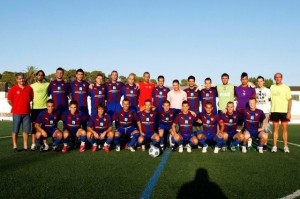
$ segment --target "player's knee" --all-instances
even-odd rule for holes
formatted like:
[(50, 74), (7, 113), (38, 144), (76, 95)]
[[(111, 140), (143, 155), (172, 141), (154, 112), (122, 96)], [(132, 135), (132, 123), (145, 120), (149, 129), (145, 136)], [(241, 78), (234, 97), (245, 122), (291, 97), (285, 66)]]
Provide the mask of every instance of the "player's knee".
[(120, 137), (122, 135), (120, 133), (116, 131), (114, 135), (116, 137)]
[(109, 139), (113, 139), (114, 135), (114, 133), (112, 132), (108, 132), (107, 136)]
[(192, 137), (190, 141), (195, 145), (199, 144), (198, 143), (198, 139), (196, 137)]
[(143, 143), (144, 139), (144, 137), (143, 136), (139, 136), (138, 141), (138, 143), (141, 143), (139, 144)]

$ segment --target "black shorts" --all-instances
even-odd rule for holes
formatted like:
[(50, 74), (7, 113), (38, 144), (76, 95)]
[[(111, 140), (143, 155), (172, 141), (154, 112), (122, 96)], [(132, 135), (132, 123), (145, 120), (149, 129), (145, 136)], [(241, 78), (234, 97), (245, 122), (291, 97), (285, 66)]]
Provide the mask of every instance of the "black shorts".
[(38, 116), (41, 112), (45, 110), (46, 109), (32, 109), (31, 112), (31, 118), (32, 124), (31, 133), (34, 134), (36, 133), (36, 129), (34, 127), (34, 123), (35, 125), (34, 121), (35, 122)]
[(270, 116), (270, 121), (275, 122), (280, 122), (278, 121), (284, 122), (288, 122), (291, 120), (287, 119), (287, 113), (272, 112)]

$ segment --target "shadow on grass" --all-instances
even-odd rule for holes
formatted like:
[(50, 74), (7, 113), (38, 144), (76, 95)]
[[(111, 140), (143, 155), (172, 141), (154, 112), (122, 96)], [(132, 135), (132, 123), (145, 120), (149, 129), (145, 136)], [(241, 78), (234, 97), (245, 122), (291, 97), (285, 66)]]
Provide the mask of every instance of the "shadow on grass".
[(219, 186), (215, 183), (210, 181), (209, 176), (207, 170), (203, 168), (199, 168), (196, 173), (196, 175), (193, 181), (183, 184), (178, 192), (177, 197), (177, 199), (196, 199), (201, 198), (220, 199), (227, 199), (227, 198)]

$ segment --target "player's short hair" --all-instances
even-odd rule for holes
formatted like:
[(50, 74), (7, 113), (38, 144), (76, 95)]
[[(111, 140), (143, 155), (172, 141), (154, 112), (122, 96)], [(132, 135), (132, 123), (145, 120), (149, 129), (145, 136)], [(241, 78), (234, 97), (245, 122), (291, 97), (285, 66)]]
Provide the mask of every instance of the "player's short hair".
[(102, 108), (104, 111), (105, 113), (105, 106), (101, 105), (103, 104), (98, 104), (97, 107), (96, 111), (97, 110), (100, 108)]
[(50, 103), (54, 104), (54, 100), (52, 99), (48, 99), (46, 102), (46, 104)]
[(210, 105), (212, 106), (213, 104), (211, 102), (207, 102), (205, 105), (205, 106)]
[(73, 105), (77, 105), (75, 106), (78, 107), (78, 102), (75, 100), (71, 100), (69, 104), (69, 106)]
[(186, 104), (189, 105), (189, 102), (186, 100), (185, 99), (182, 103), (182, 106)]
[(16, 78), (20, 76), (24, 78), (25, 78), (25, 74), (21, 72), (17, 72), (15, 75)]
[(208, 78), (205, 78), (204, 82), (209, 81), (210, 81), (211, 84), (212, 81), (210, 77), (206, 77)]
[(175, 83), (179, 84), (179, 80), (175, 79), (175, 81), (174, 79), (172, 83), (174, 84)]
[(170, 105), (170, 101), (169, 100), (165, 100), (164, 99), (163, 104), (167, 104), (166, 103)]
[(144, 71), (143, 76), (147, 74), (148, 75), (150, 76), (150, 73), (149, 72), (145, 72)]
[(262, 79), (264, 81), (265, 80), (263, 76), (258, 76), (257, 79)]
[(244, 71), (241, 75), (241, 79), (245, 77), (248, 77), (248, 74), (245, 72)]
[(188, 77), (188, 81), (191, 79), (195, 81), (195, 77), (191, 75)]
[(164, 76), (163, 75), (159, 75), (157, 79), (157, 80), (161, 79), (165, 80)]
[(35, 75), (36, 76), (40, 73), (42, 73), (45, 78), (45, 74), (43, 70), (38, 70)]
[(65, 70), (63, 68), (59, 67), (55, 70), (58, 71), (62, 71), (64, 73)]
[(112, 73), (116, 73), (118, 77), (118, 72), (115, 70), (114, 69), (111, 73), (112, 76)]
[(227, 106), (230, 104), (234, 105), (234, 102), (233, 101), (229, 101), (228, 103), (227, 101)]
[(144, 102), (145, 105), (148, 101), (149, 102), (152, 104), (152, 101), (150, 99), (146, 99)]
[(83, 69), (80, 68), (76, 70), (76, 74), (80, 72), (84, 74), (84, 73)]
[(275, 77), (278, 73), (281, 77), (282, 78), (283, 77), (282, 73), (278, 72), (274, 74), (274, 80), (275, 78)]
[(256, 98), (255, 97), (251, 97), (250, 96), (249, 101), (252, 100), (256, 101)]
[(127, 98), (124, 98), (122, 102), (129, 102), (131, 101)]
[(229, 79), (229, 75), (227, 73), (223, 73), (221, 76), (221, 78), (226, 77)]
[(100, 76), (100, 77), (104, 78), (104, 75), (102, 73), (98, 73), (96, 76), (96, 77)]

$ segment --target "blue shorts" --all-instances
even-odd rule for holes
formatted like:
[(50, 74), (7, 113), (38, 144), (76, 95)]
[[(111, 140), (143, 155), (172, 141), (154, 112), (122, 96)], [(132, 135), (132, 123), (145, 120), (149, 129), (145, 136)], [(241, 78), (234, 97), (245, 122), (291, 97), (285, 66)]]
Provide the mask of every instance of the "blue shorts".
[(259, 132), (255, 130), (251, 130), (251, 131), (246, 129), (245, 130), (249, 132), (251, 137), (256, 138), (258, 138)]
[(23, 132), (28, 133), (31, 131), (31, 123), (30, 114), (13, 114), (13, 133), (14, 133), (18, 134), (20, 129), (21, 123), (22, 125)]
[(200, 133), (203, 134), (206, 138), (207, 141), (214, 141), (214, 139), (216, 135), (216, 133), (210, 133), (212, 132), (208, 133), (202, 132)]
[(57, 128), (52, 128), (54, 129), (46, 130), (46, 132), (48, 137), (52, 137), (55, 131), (59, 129)]
[(155, 134), (155, 132), (151, 132), (149, 133), (145, 133), (145, 140), (149, 141), (150, 139), (151, 141), (151, 137)]
[(131, 134), (132, 132), (137, 130), (135, 127), (131, 126), (126, 128), (120, 128), (122, 127), (117, 128), (117, 132), (121, 133), (123, 135), (127, 134)]
[(171, 126), (169, 125), (160, 124), (158, 129), (161, 130), (168, 131), (168, 133), (171, 129)]
[(190, 139), (195, 136), (194, 135), (193, 133), (189, 134), (186, 134), (179, 132), (179, 135), (181, 135), (183, 139), (184, 142), (190, 142)]
[(120, 103), (107, 103), (107, 113), (112, 119), (112, 115), (113, 116), (115, 112), (117, 112), (123, 108), (121, 107)]
[(227, 132), (228, 134), (228, 139), (232, 140), (233, 138), (237, 133), (237, 131), (233, 132)]

